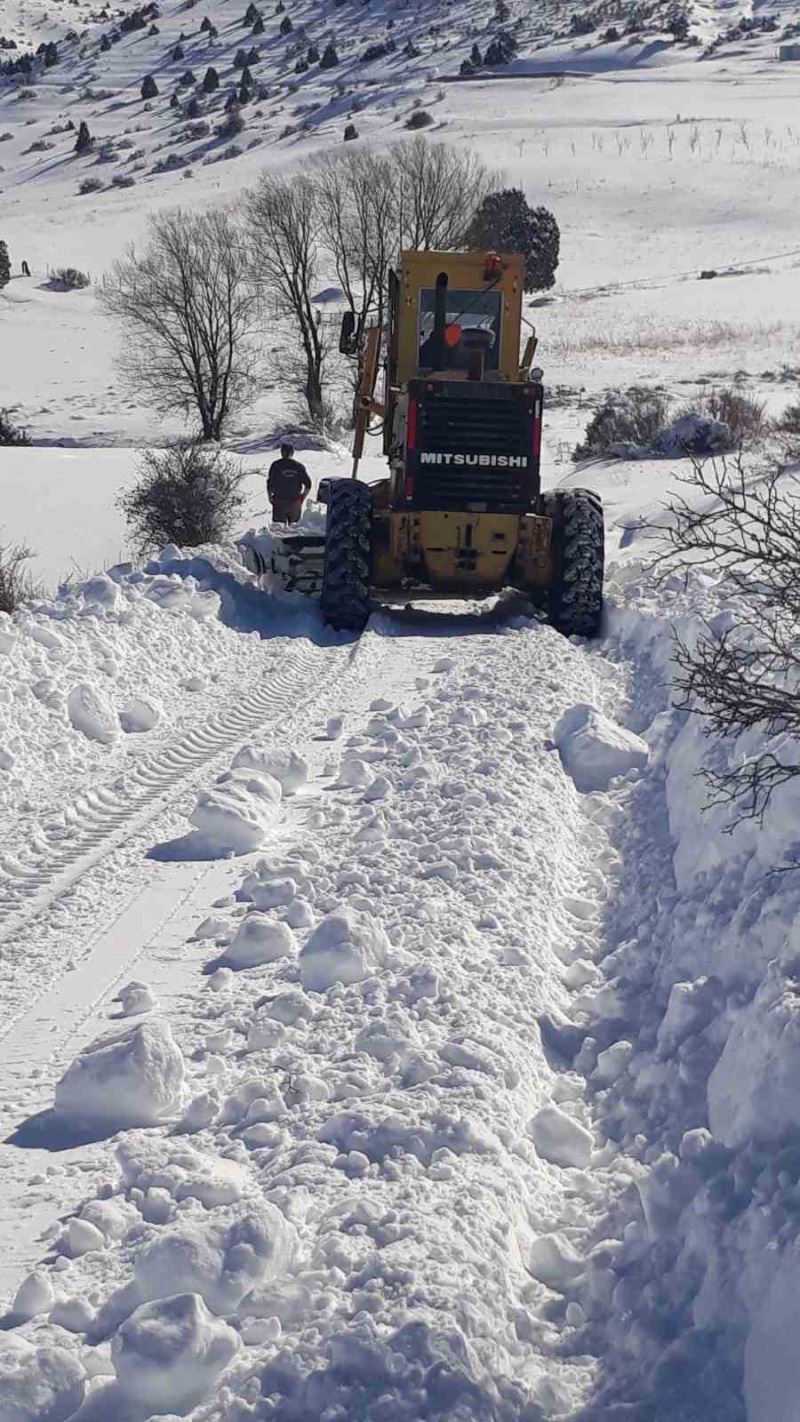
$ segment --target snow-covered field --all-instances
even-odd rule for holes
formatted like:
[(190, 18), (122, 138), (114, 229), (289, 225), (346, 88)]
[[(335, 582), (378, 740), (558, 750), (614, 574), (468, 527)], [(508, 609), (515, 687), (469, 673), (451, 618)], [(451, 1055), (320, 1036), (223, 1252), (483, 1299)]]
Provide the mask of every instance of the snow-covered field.
[[(0, 542), (30, 542), (47, 595), (0, 625), (0, 1289), (0, 1422), (133, 1422), (182, 1416), (213, 1422), (457, 1422), (797, 1422), (800, 1373), (798, 878), (781, 870), (797, 852), (798, 794), (785, 786), (759, 826), (706, 810), (702, 768), (738, 763), (758, 742), (709, 743), (698, 719), (672, 709), (672, 633), (691, 639), (702, 618), (734, 625), (743, 605), (705, 570), (655, 583), (639, 525), (658, 508), (681, 462), (643, 459), (574, 467), (571, 455), (598, 394), (615, 385), (661, 384), (675, 400), (732, 379), (776, 413), (796, 398), (798, 279), (796, 70), (777, 60), (778, 30), (701, 52), (741, 11), (696, 6), (696, 49), (655, 33), (632, 40), (566, 39), (569, 5), (524, 14), (513, 78), (445, 83), (494, 22), (471, 0), (393, 10), (397, 50), (370, 66), (357, 57), (391, 17), (376, 6), (294, 5), (290, 17), (317, 42), (336, 37), (341, 66), (296, 77), (272, 14), (262, 35), (264, 100), (252, 108), (239, 157), (152, 171), (180, 142), (167, 88), (188, 65), (226, 67), (249, 34), (226, 0), (189, 10), (165, 0), (156, 26), (98, 48), (112, 21), (83, 5), (17, 0), (3, 8), (0, 29), (21, 44), (61, 40), (61, 60), (30, 87), (0, 88), (0, 227), (15, 273), (0, 295), (0, 403), (31, 431), (33, 447), (0, 450)], [(183, 432), (130, 401), (114, 370), (115, 333), (87, 290), (47, 289), (47, 268), (74, 263), (97, 278), (160, 206), (225, 202), (267, 169), (294, 171), (338, 144), (351, 113), (365, 143), (396, 139), (415, 99), (436, 116), (432, 136), (470, 145), (557, 214), (563, 237), (558, 286), (532, 306), (549, 392), (546, 482), (596, 486), (606, 505), (610, 567), (605, 635), (591, 646), (563, 640), (517, 603), (378, 612), (358, 643), (325, 630), (312, 603), (259, 588), (231, 549), (170, 550), (141, 571), (131, 567), (116, 498), (132, 478), (137, 448)], [(240, 416), (229, 440), (252, 473), (245, 525), (263, 522), (263, 470), (287, 417), (287, 392), (277, 384)], [(107, 168), (70, 157), (71, 135), (50, 130), (85, 117), (99, 137), (132, 138)], [(314, 479), (340, 471), (345, 453), (302, 451)], [(162, 92), (146, 111), (138, 87), (152, 70)], [(111, 188), (107, 174), (137, 164), (134, 188)], [(105, 188), (79, 197), (79, 180), (100, 174)], [(198, 31), (207, 14), (220, 32), (210, 43)], [(183, 30), (185, 59), (168, 59)]]

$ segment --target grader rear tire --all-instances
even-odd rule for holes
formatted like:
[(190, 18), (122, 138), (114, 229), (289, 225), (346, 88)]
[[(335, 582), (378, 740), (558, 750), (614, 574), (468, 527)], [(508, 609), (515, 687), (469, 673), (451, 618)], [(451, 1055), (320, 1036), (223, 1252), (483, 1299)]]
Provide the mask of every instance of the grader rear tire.
[(577, 489), (557, 492), (545, 496), (546, 510), (554, 519), (553, 538), (554, 578), (549, 601), (549, 620), (554, 627), (565, 635), (595, 636), (599, 634), (603, 602), (604, 549), (604, 526), (602, 505), (598, 496), (588, 490)]
[(328, 493), (326, 534), (321, 599), (321, 608), (324, 621), (335, 629), (362, 632), (369, 615), (372, 506), (370, 492), (366, 485), (351, 479), (330, 480)]

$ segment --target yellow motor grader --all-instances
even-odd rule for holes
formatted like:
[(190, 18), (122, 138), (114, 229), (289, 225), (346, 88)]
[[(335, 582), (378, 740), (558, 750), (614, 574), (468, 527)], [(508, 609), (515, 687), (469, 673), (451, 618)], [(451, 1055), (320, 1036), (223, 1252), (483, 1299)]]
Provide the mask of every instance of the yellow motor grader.
[[(475, 599), (509, 587), (523, 590), (545, 609), (549, 621), (563, 633), (591, 636), (598, 632), (602, 608), (604, 545), (603, 513), (599, 497), (583, 489), (541, 493), (540, 475), (543, 393), (540, 370), (531, 367), (537, 343), (533, 332), (521, 353), (523, 259), (520, 255), (479, 252), (407, 251), (390, 275), (386, 326), (368, 330), (362, 354), (363, 377), (357, 398), (352, 476), (326, 480), (320, 494), (328, 508), (324, 539), (298, 535), (283, 540), (282, 567), (306, 565), (309, 554), (321, 561), (321, 608), (325, 621), (337, 629), (362, 630), (373, 600)], [(357, 478), (367, 430), (380, 421), (389, 477), (368, 485)], [(339, 348), (347, 355), (357, 355), (352, 312), (344, 315)], [(385, 371), (382, 398), (375, 394), (380, 367)]]

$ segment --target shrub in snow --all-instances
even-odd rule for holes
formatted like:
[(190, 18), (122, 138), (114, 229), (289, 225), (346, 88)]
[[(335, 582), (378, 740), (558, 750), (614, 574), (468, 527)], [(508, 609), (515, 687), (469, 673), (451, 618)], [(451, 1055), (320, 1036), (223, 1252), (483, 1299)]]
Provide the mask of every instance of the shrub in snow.
[[(41, 593), (39, 587), (28, 570), (26, 565), (33, 555), (29, 549), (23, 545), (0, 545), (0, 614), (10, 615), (16, 611), (26, 602), (31, 600)], [(0, 446), (5, 442), (0, 437)]]
[(111, 182), (112, 186), (116, 188), (128, 188), (134, 185), (136, 180), (133, 176), (124, 174), (117, 174), (112, 177)]
[(242, 132), (245, 126), (245, 120), (241, 113), (238, 95), (234, 92), (226, 103), (226, 118), (219, 124), (215, 130), (220, 139), (232, 138)]
[(174, 1115), (182, 1104), (185, 1074), (183, 1057), (167, 1023), (156, 1019), (149, 1019), (124, 1031), (105, 1034), (84, 1048), (56, 1085), (55, 1104), (59, 1115), (77, 1123), (99, 1124), (108, 1130), (153, 1125)]
[(632, 732), (618, 725), (591, 706), (586, 704), (573, 707), (562, 716), (555, 729), (553, 738), (565, 769), (580, 792), (592, 792), (606, 789), (612, 779), (634, 768), (641, 769), (648, 764), (649, 748), (643, 740)]
[(343, 141), (352, 141), (357, 139), (359, 135), (355, 124), (349, 122), (344, 130)]
[(97, 178), (85, 178), (79, 185), (78, 191), (80, 195), (89, 195), (103, 190), (103, 182)]
[(52, 272), (48, 283), (53, 289), (62, 290), (69, 290), (82, 289), (88, 287), (90, 283), (90, 278), (88, 274), (78, 269), (70, 267), (56, 269)]
[(591, 33), (597, 28), (597, 23), (594, 16), (589, 12), (573, 12), (570, 18), (570, 33), (574, 36), (583, 36)]
[[(764, 434), (767, 423), (765, 402), (756, 400), (731, 387), (725, 387), (709, 392), (685, 406), (680, 416), (708, 421), (717, 427), (723, 426), (729, 431), (729, 442), (726, 448), (732, 449), (757, 440)], [(694, 453), (719, 452), (720, 448), (718, 443), (713, 450), (689, 449)]]
[(416, 109), (409, 117), (406, 122), (405, 127), (411, 130), (419, 130), (434, 124), (434, 117), (429, 111), (422, 109)]
[(559, 259), (560, 233), (556, 218), (544, 207), (530, 207), (521, 189), (509, 189), (487, 194), (476, 213), (467, 235), (468, 244), (479, 249), (520, 252), (525, 258), (524, 287), (526, 291), (545, 289), (553, 286)]
[(12, 424), (8, 409), (0, 408), (0, 447), (19, 446), (25, 446), (30, 445), (31, 441), (25, 430)]
[[(671, 498), (661, 528), (670, 548), (666, 565), (682, 576), (701, 567), (709, 576), (726, 582), (739, 599), (746, 595), (746, 611), (699, 626), (690, 638), (677, 637), (675, 686), (679, 708), (701, 715), (704, 731), (714, 743), (714, 754), (701, 769), (715, 804), (730, 804), (735, 819), (762, 818), (775, 792), (800, 777), (800, 694), (796, 672), (797, 627), (800, 622), (800, 515), (794, 491), (780, 466), (766, 473), (761, 468), (750, 470), (740, 454), (735, 460), (693, 461), (692, 472), (682, 481), (688, 490)], [(748, 737), (738, 748), (735, 737)]]
[(11, 268), (7, 245), (5, 241), (0, 240), (0, 288), (4, 287), (9, 281), (11, 276)]
[(141, 86), (140, 92), (142, 100), (148, 100), (157, 97), (159, 91), (155, 79), (149, 75), (143, 79)]
[(600, 408), (593, 415), (586, 429), (583, 441), (574, 449), (575, 460), (612, 455), (624, 455), (636, 451), (648, 451), (654, 446), (668, 422), (669, 400), (664, 391), (642, 386), (634, 386), (625, 391), (610, 391)]
[(795, 435), (800, 435), (800, 403), (793, 403), (785, 408), (778, 423), (778, 429), (787, 433)]
[(0, 1414), (3, 1422), (66, 1422), (80, 1406), (85, 1396), (86, 1375), (83, 1367), (74, 1353), (61, 1348), (49, 1346), (37, 1347), (14, 1332), (0, 1333)]
[(304, 989), (323, 993), (336, 983), (350, 984), (360, 982), (384, 962), (391, 945), (381, 925), (366, 915), (348, 909), (330, 915), (321, 921), (299, 954), (300, 975)]
[(224, 1322), (210, 1314), (202, 1298), (195, 1293), (183, 1293), (142, 1305), (123, 1323), (112, 1341), (112, 1357), (117, 1377), (117, 1398), (137, 1405), (148, 1414), (176, 1413), (183, 1415), (206, 1398), (218, 1375), (234, 1357), (240, 1346), (239, 1335)]
[(729, 451), (734, 443), (730, 427), (724, 423), (705, 416), (687, 412), (677, 418), (657, 437), (654, 447), (657, 452), (674, 457), (680, 457), (688, 454), (704, 457)]
[(518, 47), (516, 39), (509, 31), (501, 31), (490, 43), (486, 49), (484, 63), (489, 66), (505, 66), (515, 57)]
[(246, 501), (243, 485), (246, 475), (242, 467), (219, 449), (198, 444), (161, 450), (148, 450), (139, 457), (137, 482), (120, 496), (118, 503), (125, 516), (132, 539), (143, 553), (170, 543), (189, 548), (208, 543), (220, 543), (228, 536)]

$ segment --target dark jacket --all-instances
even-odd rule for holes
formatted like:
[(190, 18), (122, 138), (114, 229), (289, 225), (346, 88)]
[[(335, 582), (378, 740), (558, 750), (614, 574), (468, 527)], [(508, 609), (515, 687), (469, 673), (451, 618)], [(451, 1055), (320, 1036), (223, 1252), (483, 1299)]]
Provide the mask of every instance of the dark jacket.
[(292, 458), (278, 458), (269, 468), (267, 486), (268, 495), (271, 501), (291, 502), (303, 499), (311, 487), (311, 481), (304, 466), (298, 461)]

